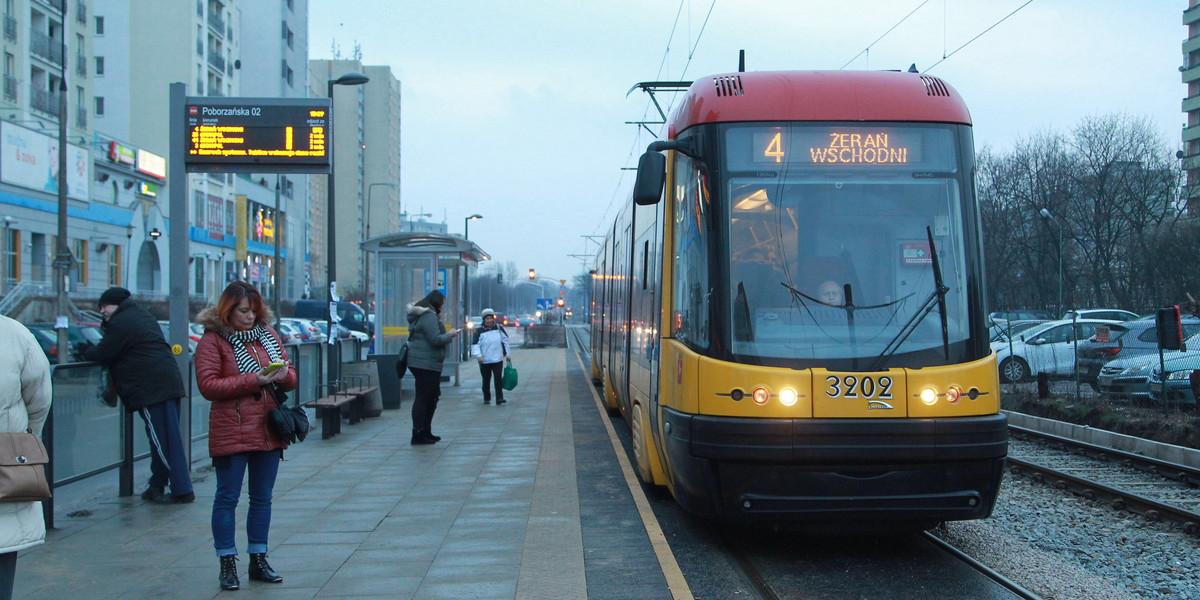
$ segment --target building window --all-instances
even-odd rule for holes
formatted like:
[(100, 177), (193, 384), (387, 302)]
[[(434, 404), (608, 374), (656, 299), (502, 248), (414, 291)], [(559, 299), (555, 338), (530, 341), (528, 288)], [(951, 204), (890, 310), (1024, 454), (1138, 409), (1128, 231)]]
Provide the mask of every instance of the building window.
[(6, 291), (12, 288), (15, 283), (21, 280), (21, 256), (20, 252), (21, 244), (21, 234), (20, 230), (15, 230), (6, 226), (2, 229), (5, 234), (3, 253), (4, 279), (4, 290)]
[(109, 246), (108, 255), (108, 278), (107, 285), (112, 286), (117, 286), (122, 285), (121, 272), (122, 260), (121, 262), (122, 247), (113, 244)]
[(103, 16), (95, 16), (95, 35), (100, 36), (104, 35), (105, 24)]
[(193, 200), (193, 226), (200, 228), (205, 228), (205, 220), (207, 209), (207, 205), (205, 195), (203, 191), (195, 190)]
[(74, 243), (74, 251), (76, 260), (77, 276), (77, 283), (82, 286), (88, 285), (88, 269), (89, 265), (88, 244), (88, 240), (77, 239)]
[(98, 96), (95, 99), (95, 110), (94, 112), (97, 117), (105, 115), (104, 106), (104, 97)]
[(105, 69), (104, 57), (98, 56), (95, 59), (95, 74), (99, 76), (100, 75), (104, 75)]

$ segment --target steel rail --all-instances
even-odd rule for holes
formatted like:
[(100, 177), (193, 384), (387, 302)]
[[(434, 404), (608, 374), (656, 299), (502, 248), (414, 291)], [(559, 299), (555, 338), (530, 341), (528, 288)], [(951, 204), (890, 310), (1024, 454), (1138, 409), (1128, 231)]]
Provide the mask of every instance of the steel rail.
[(1200, 534), (1200, 514), (1148, 498), (1141, 495), (1070, 474), (1042, 465), (1010, 457), (1006, 458), (1009, 464), (1034, 473), (1034, 477), (1047, 476), (1056, 480), (1055, 485), (1066, 488), (1087, 498), (1100, 498), (1108, 501), (1113, 508), (1119, 510), (1127, 509), (1153, 520), (1165, 518), (1182, 524), (1185, 532), (1194, 535)]
[(1148, 465), (1153, 473), (1172, 478), (1184, 483), (1196, 485), (1200, 483), (1200, 469), (1186, 465), (1179, 464), (1122, 450), (1071, 439), (1057, 435), (1014, 425), (1009, 425), (1010, 431), (1057, 442), (1073, 447), (1077, 447), (1106, 456), (1111, 456), (1137, 464)]
[(923, 531), (922, 535), (935, 546), (953, 556), (1019, 597), (1025, 600), (1042, 600), (1042, 597), (1027, 589), (984, 564), (928, 531)]

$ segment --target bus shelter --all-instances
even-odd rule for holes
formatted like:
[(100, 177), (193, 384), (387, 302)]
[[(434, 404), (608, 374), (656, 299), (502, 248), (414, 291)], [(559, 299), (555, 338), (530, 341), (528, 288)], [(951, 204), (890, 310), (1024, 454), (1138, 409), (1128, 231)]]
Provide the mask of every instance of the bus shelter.
[[(407, 307), (435, 289), (447, 296), (441, 315), (446, 330), (461, 327), (465, 321), (461, 284), (468, 268), (491, 258), (479, 246), (459, 236), (422, 232), (385, 235), (363, 241), (359, 246), (365, 251), (372, 253), (377, 275), (374, 282), (375, 306), (375, 349), (380, 365), (380, 383), (383, 388), (387, 357), (392, 356), (391, 368), (394, 373), (394, 358), (408, 336)], [(447, 360), (443, 365), (443, 379), (454, 377), (454, 386), (459, 384), (459, 360)], [(447, 358), (462, 355), (462, 344), (469, 343), (465, 336), (459, 336), (447, 351)], [(398, 408), (399, 392), (398, 386), (394, 395), (382, 389), (386, 409), (389, 397), (395, 398), (395, 405), (389, 408)]]

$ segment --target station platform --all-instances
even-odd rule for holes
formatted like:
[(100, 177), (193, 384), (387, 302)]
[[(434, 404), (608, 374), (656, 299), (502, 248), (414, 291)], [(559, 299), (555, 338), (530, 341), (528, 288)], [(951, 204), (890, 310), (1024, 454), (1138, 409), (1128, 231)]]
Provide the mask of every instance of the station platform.
[[(208, 460), (193, 464), (196, 499), (194, 504), (156, 505), (136, 497), (118, 498), (115, 474), (106, 488), (74, 500), (66, 487), (57, 496), (56, 524), (45, 544), (21, 553), (17, 565), (15, 598), (37, 599), (171, 598), (177, 599), (226, 597), (452, 599), (647, 599), (680, 597), (680, 586), (660, 564), (664, 544), (639, 516), (636, 497), (628, 484), (590, 380), (572, 349), (519, 347), (512, 353), (521, 381), (504, 406), (484, 405), (475, 362), (462, 363), (462, 385), (444, 383), (433, 429), (444, 440), (430, 446), (411, 446), (410, 391), (401, 408), (341, 429), (340, 435), (322, 441), (319, 429), (285, 452), (275, 491), (268, 561), (285, 579), (280, 585), (249, 581), (244, 524), (246, 495), (239, 504), (238, 534), (240, 591), (221, 592), (210, 526), (215, 481)], [(137, 493), (147, 480), (139, 470)], [(404, 387), (411, 391), (411, 375), (405, 376)]]

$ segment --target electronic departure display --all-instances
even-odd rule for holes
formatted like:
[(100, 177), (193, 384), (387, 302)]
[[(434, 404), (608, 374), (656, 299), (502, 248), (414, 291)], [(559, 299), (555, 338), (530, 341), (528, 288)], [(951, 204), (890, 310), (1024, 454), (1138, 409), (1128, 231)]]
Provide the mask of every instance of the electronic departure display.
[(184, 162), (188, 172), (230, 171), (265, 172), (328, 173), (330, 169), (330, 154), (332, 139), (329, 99), (187, 97), (185, 104), (185, 135)]
[(847, 168), (873, 170), (895, 174), (909, 172), (932, 173), (950, 173), (956, 171), (957, 144), (953, 128), (940, 124), (902, 124), (892, 123), (870, 124), (838, 124), (794, 122), (778, 124), (740, 124), (728, 126), (724, 133), (726, 163), (732, 171), (771, 173), (796, 173), (795, 169), (840, 169)]

